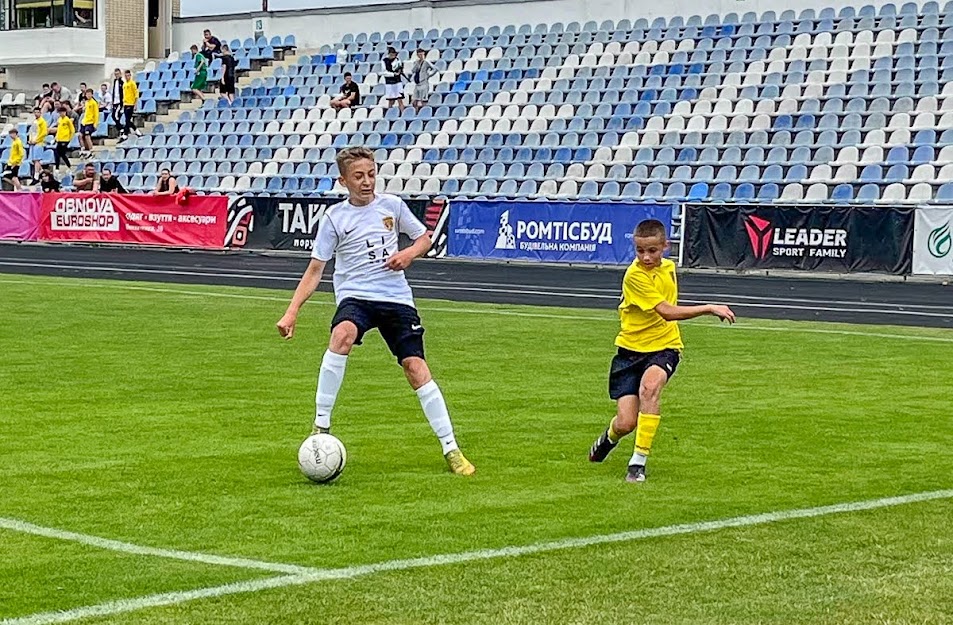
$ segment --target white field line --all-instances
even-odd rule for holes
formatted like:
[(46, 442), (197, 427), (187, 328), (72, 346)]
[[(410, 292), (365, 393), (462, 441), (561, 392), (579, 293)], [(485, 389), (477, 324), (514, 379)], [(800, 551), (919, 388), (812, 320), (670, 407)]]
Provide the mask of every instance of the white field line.
[[(761, 299), (781, 301), (785, 303), (775, 304), (740, 301), (754, 298), (749, 296), (695, 294), (694, 297), (724, 300), (720, 303), (742, 308), (785, 309), (824, 312), (842, 312), (947, 318), (953, 315), (948, 309), (941, 306), (929, 306), (945, 312), (930, 312), (912, 309), (924, 308), (917, 305), (902, 306), (897, 304), (857, 302), (846, 301), (804, 300), (766, 297)], [(300, 276), (293, 274), (264, 274), (250, 275), (246, 272), (236, 273), (213, 270), (164, 269), (66, 264), (14, 261), (0, 261), (0, 265), (97, 271), (121, 274), (132, 274), (136, 273), (159, 275), (243, 279), (249, 278), (296, 283), (300, 280)], [(619, 297), (617, 292), (588, 293), (580, 291), (550, 290), (555, 287), (533, 287), (510, 284), (487, 287), (468, 282), (460, 284), (440, 281), (428, 281), (409, 279), (411, 286), (418, 290), (454, 291), (554, 297), (581, 299), (617, 301)], [(703, 303), (699, 300), (690, 299), (694, 295), (683, 292), (683, 300), (687, 303)], [(887, 308), (866, 308), (870, 306), (883, 306)], [(849, 305), (853, 308), (845, 308), (836, 304)], [(801, 305), (802, 301), (815, 305)]]
[(921, 502), (953, 498), (953, 489), (948, 489), (863, 501), (742, 516), (719, 520), (673, 525), (608, 534), (543, 542), (525, 545), (386, 561), (366, 565), (329, 569), (315, 569), (311, 572), (235, 583), (195, 590), (164, 593), (82, 607), (56, 612), (39, 613), (0, 621), (0, 625), (46, 625), (69, 622), (85, 618), (126, 613), (146, 608), (176, 605), (199, 599), (219, 597), (331, 580), (348, 579), (382, 573), (523, 556), (607, 544), (768, 524), (778, 522), (885, 508)]
[[(944, 343), (953, 343), (953, 337), (887, 333), (800, 327), (802, 326), (778, 327), (741, 324), (731, 326), (708, 324), (691, 324), (693, 328), (728, 328), (732, 331), (746, 330), (753, 331), (769, 331), (868, 337)], [(58, 286), (70, 286), (86, 288), (98, 288), (150, 292), (188, 296), (265, 301), (288, 303), (289, 297), (254, 295), (239, 293), (227, 293), (158, 287), (150, 287), (119, 284), (89, 284), (69, 281), (51, 283)], [(421, 312), (430, 312), (506, 316), (604, 322), (617, 322), (617, 318), (609, 313), (604, 316), (564, 314), (536, 313), (486, 308), (475, 310), (461, 306), (457, 308), (443, 307), (432, 307), (428, 305), (420, 308)], [(52, 282), (29, 280), (10, 280), (2, 279), (0, 283), (39, 285)], [(308, 305), (335, 306), (333, 301), (309, 300)]]
[(103, 549), (138, 555), (166, 558), (213, 565), (234, 567), (292, 574), (314, 573), (316, 569), (288, 564), (274, 563), (242, 558), (229, 557), (195, 552), (157, 548), (104, 538), (60, 529), (41, 526), (20, 520), (0, 517), (0, 530), (7, 530), (49, 538), (74, 542)]

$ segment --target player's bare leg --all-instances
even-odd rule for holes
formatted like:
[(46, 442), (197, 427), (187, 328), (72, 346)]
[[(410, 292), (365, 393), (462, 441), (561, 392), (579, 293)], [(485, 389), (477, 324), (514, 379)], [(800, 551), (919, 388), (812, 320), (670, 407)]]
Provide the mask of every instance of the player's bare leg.
[(642, 482), (646, 479), (645, 466), (660, 420), (660, 399), (663, 390), (668, 381), (668, 373), (661, 367), (655, 365), (648, 368), (642, 378), (639, 391), (640, 410), (637, 419), (635, 450), (629, 462), (626, 479), (629, 482)]
[(343, 321), (335, 326), (332, 331), (328, 349), (323, 356), (318, 379), (316, 394), (316, 414), (312, 434), (328, 433), (330, 429), (332, 411), (343, 380), (346, 367), (347, 358), (358, 336), (358, 328), (353, 322)]
[(608, 427), (593, 444), (588, 457), (591, 462), (602, 462), (617, 445), (620, 439), (634, 431), (637, 427), (638, 415), (640, 407), (639, 398), (633, 394), (618, 398), (617, 403), (617, 413), (610, 423)]
[(444, 455), (451, 473), (467, 476), (474, 474), (476, 469), (460, 450), (456, 442), (448, 410), (441, 391), (432, 377), (429, 367), (423, 358), (413, 356), (404, 358), (401, 364), (408, 381), (416, 393), (426, 417), (441, 444)]

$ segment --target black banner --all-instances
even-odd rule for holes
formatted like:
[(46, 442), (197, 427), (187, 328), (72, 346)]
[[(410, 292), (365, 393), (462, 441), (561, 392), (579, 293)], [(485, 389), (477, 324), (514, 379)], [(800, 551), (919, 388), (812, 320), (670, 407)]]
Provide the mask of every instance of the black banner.
[(686, 207), (685, 246), (685, 263), (690, 268), (785, 269), (831, 272), (872, 272), (907, 274), (911, 271), (914, 209), (887, 207), (736, 205), (709, 205), (691, 204)]
[[(297, 250), (311, 252), (319, 221), (327, 208), (341, 201), (340, 197), (297, 198), (244, 196), (233, 199), (229, 206), (225, 247), (268, 250)], [(434, 230), (444, 210), (444, 200), (405, 199), (405, 202), (411, 210), (430, 230)]]

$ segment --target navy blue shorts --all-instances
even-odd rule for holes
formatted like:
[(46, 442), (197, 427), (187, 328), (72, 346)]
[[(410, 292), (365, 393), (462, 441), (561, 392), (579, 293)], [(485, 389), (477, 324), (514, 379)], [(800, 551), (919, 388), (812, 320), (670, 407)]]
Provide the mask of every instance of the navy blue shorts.
[(666, 371), (669, 379), (675, 374), (680, 360), (680, 354), (677, 350), (671, 349), (645, 353), (631, 351), (620, 347), (616, 356), (612, 359), (609, 378), (609, 394), (611, 399), (616, 400), (624, 396), (631, 395), (638, 396), (642, 378), (650, 366), (658, 366)]
[(81, 125), (81, 135), (91, 136), (90, 137), (94, 134), (96, 129), (95, 125)]
[(332, 329), (344, 321), (351, 321), (358, 328), (358, 335), (355, 344), (360, 345), (365, 334), (372, 329), (377, 328), (388, 347), (399, 363), (410, 356), (425, 359), (423, 337), (424, 331), (417, 311), (414, 307), (396, 303), (369, 301), (346, 297), (339, 305), (331, 323)]

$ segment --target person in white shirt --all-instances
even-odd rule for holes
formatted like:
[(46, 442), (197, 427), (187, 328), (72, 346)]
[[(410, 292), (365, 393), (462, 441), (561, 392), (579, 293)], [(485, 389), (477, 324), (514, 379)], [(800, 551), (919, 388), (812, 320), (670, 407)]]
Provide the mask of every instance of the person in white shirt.
[[(292, 338), (300, 309), (317, 288), (327, 262), (335, 258), (333, 281), (337, 310), (332, 320), (329, 346), (322, 359), (317, 385), (314, 433), (329, 432), (332, 412), (344, 376), (348, 355), (370, 329), (377, 328), (404, 371), (441, 446), (451, 472), (461, 475), (473, 475), (475, 468), (459, 449), (443, 395), (433, 379), (425, 358), (422, 326), (404, 270), (416, 259), (431, 250), (432, 242), (424, 226), (401, 199), (392, 195), (375, 193), (377, 167), (371, 149), (353, 146), (338, 152), (336, 159), (340, 173), (340, 182), (349, 192), (348, 199), (328, 208), (320, 221), (310, 262), (302, 277), (286, 312), (276, 325), (280, 335), (286, 339)], [(398, 240), (402, 232), (414, 242), (403, 250), (399, 249)]]
[(94, 97), (99, 104), (101, 111), (107, 112), (111, 112), (113, 103), (112, 95), (109, 90), (107, 83), (102, 83), (99, 91), (94, 94)]

